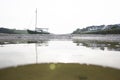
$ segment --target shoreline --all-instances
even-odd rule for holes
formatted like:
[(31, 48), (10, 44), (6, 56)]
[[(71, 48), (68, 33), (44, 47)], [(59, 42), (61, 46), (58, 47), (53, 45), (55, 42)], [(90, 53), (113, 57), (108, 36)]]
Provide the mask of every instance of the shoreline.
[(97, 34), (83, 34), (79, 35), (73, 35), (72, 39), (85, 40), (90, 40), (103, 41), (116, 42), (120, 42), (120, 34), (109, 34), (105, 35)]
[(105, 41), (116, 42), (120, 42), (120, 34), (108, 34), (104, 35), (100, 34), (58, 34), (60, 35), (52, 34), (0, 34), (0, 41), (12, 41), (10, 40), (15, 41), (13, 40), (17, 41), (21, 40), (19, 41), (28, 41), (26, 40), (31, 41), (47, 40), (72, 40), (76, 39), (83, 40), (94, 40)]

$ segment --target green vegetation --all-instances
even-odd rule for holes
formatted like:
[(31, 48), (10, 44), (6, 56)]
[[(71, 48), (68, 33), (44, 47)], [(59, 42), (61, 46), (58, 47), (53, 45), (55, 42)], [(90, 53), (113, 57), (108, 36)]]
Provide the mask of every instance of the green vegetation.
[(111, 29), (109, 30), (103, 30), (90, 32), (85, 32), (85, 34), (120, 34), (120, 29)]
[(81, 29), (79, 29), (79, 28), (72, 32), (74, 33), (71, 34), (120, 34), (120, 25), (118, 24), (114, 24), (116, 25), (110, 25), (104, 26), (106, 25), (95, 26), (91, 26)]
[(17, 34), (27, 34), (29, 33), (25, 30), (14, 30), (14, 33)]
[(0, 70), (0, 80), (120, 80), (120, 70), (110, 68), (106, 67), (95, 66), (93, 65), (77, 64), (56, 64), (50, 63), (52, 64), (37, 64), (22, 66), (9, 68), (3, 69)]
[(31, 30), (20, 30), (12, 29), (4, 28), (0, 28), (0, 33), (13, 34), (51, 34), (48, 32), (43, 31), (39, 32)]
[(25, 30), (20, 30), (12, 29), (4, 28), (0, 28), (0, 33), (4, 33), (11, 34), (27, 34), (29, 33)]

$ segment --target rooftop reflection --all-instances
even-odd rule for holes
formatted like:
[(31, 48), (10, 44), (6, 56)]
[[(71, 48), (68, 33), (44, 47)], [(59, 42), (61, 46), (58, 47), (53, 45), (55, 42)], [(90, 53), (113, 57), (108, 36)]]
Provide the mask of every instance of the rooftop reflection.
[(112, 42), (104, 41), (90, 40), (86, 40), (74, 39), (73, 42), (74, 44), (75, 42), (76, 46), (83, 46), (93, 49), (107, 50), (112, 51), (120, 51), (120, 42)]

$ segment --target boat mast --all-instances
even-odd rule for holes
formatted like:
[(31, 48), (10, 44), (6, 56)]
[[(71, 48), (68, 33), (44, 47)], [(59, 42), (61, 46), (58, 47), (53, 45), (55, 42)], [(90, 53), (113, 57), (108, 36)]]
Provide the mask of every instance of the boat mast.
[(35, 13), (36, 14), (35, 19), (35, 32), (37, 28), (37, 7)]
[[(37, 31), (37, 7), (35, 13), (36, 14), (35, 19), (35, 34), (37, 34), (36, 29)], [(35, 43), (35, 47), (36, 55), (36, 65), (38, 62), (38, 58), (37, 47), (37, 43)]]

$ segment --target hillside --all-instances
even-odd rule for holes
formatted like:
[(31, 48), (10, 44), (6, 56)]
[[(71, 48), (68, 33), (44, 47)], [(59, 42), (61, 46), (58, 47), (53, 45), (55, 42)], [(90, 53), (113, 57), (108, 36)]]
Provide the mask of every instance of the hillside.
[(113, 25), (107, 25), (93, 26), (89, 26), (85, 28), (81, 29), (79, 29), (79, 28), (74, 31), (73, 30), (73, 34), (120, 34), (120, 24), (115, 24)]
[(27, 34), (29, 33), (25, 30), (20, 30), (12, 29), (4, 28), (0, 28), (0, 33), (4, 33), (11, 34)]
[(49, 34), (49, 32), (47, 32), (43, 31), (39, 32), (32, 30), (20, 30), (12, 29), (4, 28), (0, 28), (0, 33), (13, 34)]

